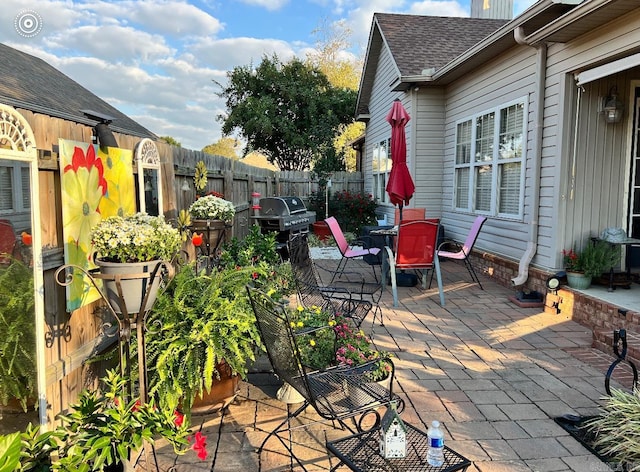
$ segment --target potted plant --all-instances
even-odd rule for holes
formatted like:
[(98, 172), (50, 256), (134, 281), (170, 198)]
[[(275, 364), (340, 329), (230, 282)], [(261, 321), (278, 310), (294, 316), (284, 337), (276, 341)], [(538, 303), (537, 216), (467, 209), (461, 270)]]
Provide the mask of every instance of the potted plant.
[(585, 289), (590, 286), (593, 277), (598, 277), (604, 272), (609, 270), (620, 262), (621, 256), (621, 252), (619, 247), (602, 240), (594, 242), (587, 241), (582, 251), (578, 252), (573, 249), (567, 250), (563, 250), (563, 258), (569, 286), (573, 288), (581, 289)]
[(33, 282), (33, 270), (20, 261), (11, 257), (7, 265), (0, 265), (0, 354), (0, 405), (6, 406), (11, 402), (15, 402), (25, 412), (37, 402), (36, 362), (36, 344)]
[(148, 326), (159, 326), (158, 330), (150, 330), (146, 337), (149, 372), (150, 394), (160, 393), (163, 406), (173, 408), (181, 406), (189, 415), (196, 397), (210, 393), (216, 380), (220, 380), (223, 374), (228, 374), (230, 382), (225, 386), (220, 387), (225, 393), (220, 401), (222, 405), (215, 405), (214, 409), (224, 406), (234, 397), (239, 378), (246, 376), (248, 364), (254, 360), (261, 343), (254, 316), (246, 296), (244, 287), (254, 278), (267, 277), (267, 271), (259, 267), (224, 268), (210, 273), (196, 271), (194, 263), (182, 267), (163, 293), (159, 295), (147, 321)]
[[(146, 307), (152, 307), (159, 285), (160, 277), (154, 277), (160, 262), (172, 260), (181, 245), (180, 231), (166, 223), (163, 216), (150, 216), (145, 213), (138, 213), (128, 216), (112, 216), (101, 221), (91, 230), (91, 242), (96, 253), (95, 262), (103, 274), (113, 275), (118, 274), (148, 274), (148, 278), (134, 278), (121, 283), (125, 300), (119, 299), (117, 284), (114, 280), (106, 280), (105, 287), (111, 305), (117, 313), (136, 313), (141, 311), (141, 303), (148, 289), (149, 292)], [(147, 283), (153, 278), (150, 288)]]
[(212, 191), (205, 195), (196, 199), (196, 201), (190, 205), (188, 211), (190, 219), (190, 231), (195, 234), (200, 234), (203, 238), (203, 242), (207, 248), (217, 249), (220, 243), (224, 238), (227, 226), (229, 225), (235, 214), (235, 208), (233, 203), (223, 198), (221, 194)]
[(133, 470), (130, 460), (134, 453), (142, 448), (145, 442), (152, 444), (161, 438), (172, 444), (175, 454), (183, 454), (193, 449), (201, 460), (207, 459), (206, 437), (199, 432), (192, 433), (183, 414), (176, 410), (167, 411), (160, 409), (153, 401), (143, 405), (137, 399), (127, 400), (121, 393), (129, 381), (115, 371), (109, 371), (103, 380), (104, 392), (84, 390), (74, 404), (70, 405), (71, 412), (58, 418), (61, 422), (51, 431), (41, 433), (38, 426), (30, 425), (22, 432), (0, 437), (0, 471), (46, 472), (54, 470), (75, 472)]

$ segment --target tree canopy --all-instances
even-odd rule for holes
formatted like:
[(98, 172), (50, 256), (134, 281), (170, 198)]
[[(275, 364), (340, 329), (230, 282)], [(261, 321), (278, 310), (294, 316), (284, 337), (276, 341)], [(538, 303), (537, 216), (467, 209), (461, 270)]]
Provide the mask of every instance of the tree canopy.
[(354, 90), (332, 86), (325, 74), (315, 67), (298, 59), (283, 63), (275, 55), (271, 57), (265, 56), (257, 68), (250, 66), (239, 66), (227, 73), (228, 85), (219, 84), (223, 90), (218, 94), (226, 101), (227, 115), (218, 117), (222, 122), (222, 132), (226, 135), (238, 131), (247, 142), (247, 151), (261, 151), (282, 170), (306, 170), (316, 160), (333, 150), (333, 141), (342, 126), (352, 122), (357, 95)]
[(216, 142), (208, 145), (203, 148), (202, 151), (208, 154), (222, 156), (234, 159), (238, 159), (238, 155), (236, 151), (238, 144), (236, 139), (229, 137), (222, 137)]

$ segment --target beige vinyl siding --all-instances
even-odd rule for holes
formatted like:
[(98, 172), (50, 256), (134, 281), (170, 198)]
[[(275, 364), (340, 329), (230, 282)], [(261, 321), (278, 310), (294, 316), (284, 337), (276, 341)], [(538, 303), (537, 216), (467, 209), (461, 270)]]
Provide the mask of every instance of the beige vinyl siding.
[[(411, 102), (401, 93), (390, 93), (389, 85), (399, 74), (386, 46), (382, 46), (380, 54), (369, 105), (370, 120), (367, 124), (365, 147), (365, 191), (373, 193), (373, 175), (372, 162), (374, 148), (376, 144), (389, 139), (391, 135), (391, 125), (385, 120), (395, 98), (400, 98), (408, 113), (412, 117)], [(407, 160), (410, 171), (413, 165), (410, 150), (412, 146), (411, 121), (405, 130), (407, 139)], [(383, 208), (392, 221), (393, 218), (393, 206), (389, 204), (382, 204)]]
[(444, 108), (445, 102), (443, 89), (433, 87), (413, 92), (415, 107), (415, 116), (411, 132), (415, 134), (415, 159), (411, 160), (416, 164), (411, 168), (416, 186), (416, 191), (410, 206), (426, 208), (427, 217), (440, 218), (442, 206), (441, 202), (443, 189), (444, 121)]
[[(552, 229), (549, 236), (550, 254), (549, 267), (562, 268), (561, 250), (600, 234), (605, 227), (626, 227), (626, 217), (630, 138), (629, 133), (631, 80), (640, 80), (640, 68), (633, 69), (586, 84), (580, 100), (578, 136), (575, 157), (575, 178), (572, 194), (571, 175), (574, 152), (574, 140), (566, 138), (559, 142), (554, 139), (557, 133), (572, 138), (575, 127), (576, 100), (578, 93), (573, 74), (618, 58), (622, 54), (635, 53), (640, 46), (640, 10), (621, 20), (616, 20), (569, 43), (550, 45), (548, 53), (548, 68), (544, 136), (541, 206), (555, 204), (559, 209), (540, 223)], [(620, 100), (626, 105), (622, 122), (614, 125), (605, 123), (598, 110), (601, 97), (606, 97), (612, 85), (617, 85)]]
[[(460, 121), (469, 119), (476, 115), (490, 111), (517, 100), (523, 99), (527, 112), (525, 119), (528, 123), (524, 146), (526, 155), (525, 165), (528, 175), (533, 155), (532, 146), (535, 104), (531, 101), (535, 100), (535, 50), (527, 47), (516, 47), (487, 64), (475, 72), (451, 84), (446, 90), (446, 121), (444, 131), (444, 167), (442, 200), (443, 216), (447, 236), (463, 241), (476, 215), (455, 210), (453, 205), (456, 124)], [(489, 221), (484, 227), (476, 244), (478, 248), (513, 259), (518, 260), (526, 248), (529, 237), (527, 221), (530, 211), (531, 181), (526, 178), (524, 182), (525, 210), (523, 219), (491, 216)]]

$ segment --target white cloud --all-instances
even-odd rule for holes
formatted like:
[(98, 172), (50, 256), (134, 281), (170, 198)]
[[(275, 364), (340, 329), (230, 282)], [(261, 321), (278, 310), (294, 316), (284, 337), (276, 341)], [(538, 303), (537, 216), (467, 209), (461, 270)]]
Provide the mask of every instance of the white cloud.
[[(259, 6), (271, 11), (278, 10), (288, 3), (289, 3), (289, 0), (239, 0), (243, 3), (248, 5)], [(295, 0), (298, 1), (300, 0)]]
[(446, 16), (468, 17), (470, 14), (470, 9), (467, 7), (462, 7), (458, 1), (452, 0), (446, 0), (442, 1), (434, 0), (424, 0), (426, 1), (416, 2), (412, 4), (409, 10), (409, 13), (417, 15)]

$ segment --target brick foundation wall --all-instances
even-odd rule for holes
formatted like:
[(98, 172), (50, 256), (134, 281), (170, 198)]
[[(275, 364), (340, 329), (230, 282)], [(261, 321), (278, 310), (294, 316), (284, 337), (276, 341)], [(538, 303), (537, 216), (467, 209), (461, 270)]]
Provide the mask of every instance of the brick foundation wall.
[[(547, 278), (552, 274), (533, 268), (529, 268), (529, 277), (524, 287), (516, 288), (528, 291), (537, 291), (545, 295), (545, 312), (562, 314), (592, 330), (593, 334), (593, 342), (592, 346), (608, 354), (613, 354), (612, 342), (614, 329), (626, 329), (629, 345), (628, 358), (640, 364), (640, 343), (636, 351), (631, 344), (636, 341), (640, 342), (640, 311), (621, 309), (606, 302), (563, 286), (555, 294), (547, 291), (546, 284)], [(512, 287), (511, 280), (517, 276), (518, 270), (518, 262), (510, 260), (491, 254), (474, 251), (471, 259), (476, 272), (484, 274), (505, 287)]]

